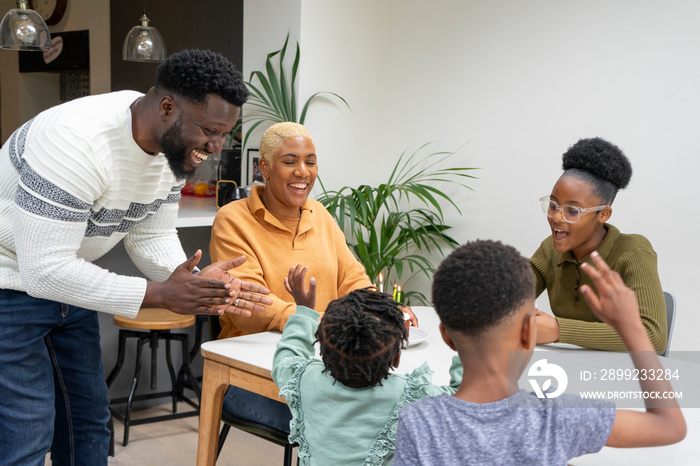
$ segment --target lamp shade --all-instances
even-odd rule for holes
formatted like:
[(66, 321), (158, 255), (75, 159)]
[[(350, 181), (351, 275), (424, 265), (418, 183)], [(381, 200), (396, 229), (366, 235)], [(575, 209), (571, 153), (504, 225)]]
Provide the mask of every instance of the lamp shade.
[(0, 25), (0, 48), (12, 50), (33, 51), (39, 51), (50, 50), (51, 46), (51, 39), (48, 27), (43, 19), (36, 11), (26, 8), (26, 1), (19, 1), (17, 5), (21, 8), (12, 9), (5, 15)]
[(124, 42), (122, 52), (122, 57), (125, 61), (148, 62), (160, 62), (164, 60), (167, 54), (165, 44), (161, 35), (155, 27), (149, 26), (149, 18), (144, 14), (140, 19), (141, 24), (132, 28), (129, 32)]

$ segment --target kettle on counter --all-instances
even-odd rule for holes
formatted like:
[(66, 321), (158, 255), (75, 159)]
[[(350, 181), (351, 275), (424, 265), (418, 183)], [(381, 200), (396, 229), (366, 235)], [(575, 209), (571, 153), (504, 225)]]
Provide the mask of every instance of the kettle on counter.
[(245, 187), (239, 187), (235, 181), (231, 180), (219, 180), (216, 185), (216, 191), (217, 207), (222, 207), (230, 202), (248, 197)]

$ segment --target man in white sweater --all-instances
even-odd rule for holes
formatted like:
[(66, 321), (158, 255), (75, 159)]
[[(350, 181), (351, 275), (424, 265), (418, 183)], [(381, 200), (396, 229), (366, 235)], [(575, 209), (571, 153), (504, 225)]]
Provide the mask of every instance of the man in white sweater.
[[(75, 100), (44, 111), (18, 129), (0, 150), (0, 465), (43, 465), (46, 453), (50, 450), (54, 464), (107, 465), (109, 404), (100, 351), (97, 310), (135, 318), (140, 308), (167, 308), (182, 314), (219, 314), (227, 311), (247, 315), (271, 303), (264, 288), (236, 279), (226, 272), (243, 262), (243, 258), (213, 264), (196, 273), (201, 251), (186, 259), (175, 228), (180, 191), (186, 178), (210, 154), (220, 152), (226, 134), (233, 129), (248, 93), (241, 76), (226, 58), (208, 51), (188, 50), (170, 56), (158, 69), (156, 85), (145, 94), (125, 90)], [(92, 264), (122, 240), (134, 264), (151, 280), (117, 275)]]

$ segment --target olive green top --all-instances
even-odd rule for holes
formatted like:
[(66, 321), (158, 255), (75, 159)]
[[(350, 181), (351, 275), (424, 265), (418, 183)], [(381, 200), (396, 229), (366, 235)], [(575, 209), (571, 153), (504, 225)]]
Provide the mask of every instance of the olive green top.
[[(536, 276), (536, 295), (539, 296), (546, 288), (552, 311), (557, 319), (560, 329), (560, 342), (601, 350), (626, 351), (624, 344), (614, 329), (597, 318), (589, 307), (580, 291), (580, 286), (586, 284), (595, 289), (589, 276), (580, 270), (580, 261), (576, 260), (571, 251), (560, 253), (555, 250), (551, 236), (542, 242), (530, 261)], [(645, 237), (637, 234), (621, 234), (617, 228), (609, 224), (604, 224), (607, 232), (597, 251), (610, 267), (621, 275), (626, 285), (634, 291), (639, 302), (640, 316), (655, 349), (660, 352), (665, 350), (667, 342), (667, 323), (664, 297), (657, 269), (657, 256), (650, 243)], [(592, 263), (588, 255), (582, 261)]]

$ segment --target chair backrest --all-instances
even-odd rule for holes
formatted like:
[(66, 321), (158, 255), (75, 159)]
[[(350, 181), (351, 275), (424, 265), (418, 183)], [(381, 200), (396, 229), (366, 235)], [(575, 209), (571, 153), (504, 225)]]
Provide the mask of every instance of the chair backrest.
[(668, 356), (670, 348), (672, 334), (675, 321), (676, 302), (674, 297), (671, 293), (664, 291), (663, 293), (664, 297), (666, 310), (667, 320), (667, 344), (666, 349), (663, 354), (663, 356)]

